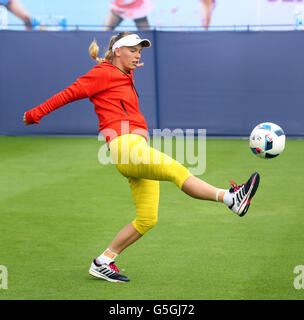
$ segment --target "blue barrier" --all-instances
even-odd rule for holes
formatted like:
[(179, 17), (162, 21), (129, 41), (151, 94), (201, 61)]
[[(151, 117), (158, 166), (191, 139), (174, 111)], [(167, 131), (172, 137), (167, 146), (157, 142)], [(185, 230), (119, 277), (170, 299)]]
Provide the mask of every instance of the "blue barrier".
[[(135, 73), (136, 86), (139, 92), (140, 107), (151, 130), (158, 128), (206, 129), (209, 136), (247, 136), (257, 123), (267, 121), (275, 122), (283, 128), (288, 136), (304, 136), (304, 108), (302, 107), (304, 99), (304, 76), (302, 64), (304, 48), (304, 33), (295, 31), (287, 32), (168, 32), (151, 30), (137, 33), (152, 40), (152, 49), (143, 49), (143, 59), (146, 67), (137, 69)], [(43, 102), (72, 83), (80, 76), (93, 67), (95, 62), (88, 56), (88, 48), (92, 40), (97, 39), (103, 53), (113, 32), (72, 31), (60, 32), (26, 31), (5, 31), (0, 31), (0, 135), (98, 135), (98, 123), (93, 106), (88, 99), (78, 101), (60, 108), (41, 120), (40, 124), (26, 127), (22, 123), (23, 113)]]

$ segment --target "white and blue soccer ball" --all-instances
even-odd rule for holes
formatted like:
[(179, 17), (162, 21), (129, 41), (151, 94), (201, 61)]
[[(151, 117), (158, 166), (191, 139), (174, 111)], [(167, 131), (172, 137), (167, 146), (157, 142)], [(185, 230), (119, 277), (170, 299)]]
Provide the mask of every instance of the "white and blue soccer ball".
[(268, 159), (276, 157), (283, 152), (285, 147), (285, 143), (286, 137), (284, 132), (281, 127), (273, 123), (269, 122), (265, 122), (257, 125), (252, 131), (249, 138), (249, 144), (252, 151), (256, 156), (261, 158)]

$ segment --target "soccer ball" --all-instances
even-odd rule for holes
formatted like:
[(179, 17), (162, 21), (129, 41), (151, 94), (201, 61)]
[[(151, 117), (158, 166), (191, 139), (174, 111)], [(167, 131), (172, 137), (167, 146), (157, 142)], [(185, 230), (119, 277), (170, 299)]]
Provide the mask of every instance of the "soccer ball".
[(282, 153), (285, 147), (285, 142), (286, 138), (284, 132), (281, 127), (273, 123), (269, 122), (263, 122), (265, 123), (258, 124), (252, 131), (249, 138), (249, 144), (252, 151), (256, 156), (261, 158), (268, 159), (273, 158), (277, 156)]

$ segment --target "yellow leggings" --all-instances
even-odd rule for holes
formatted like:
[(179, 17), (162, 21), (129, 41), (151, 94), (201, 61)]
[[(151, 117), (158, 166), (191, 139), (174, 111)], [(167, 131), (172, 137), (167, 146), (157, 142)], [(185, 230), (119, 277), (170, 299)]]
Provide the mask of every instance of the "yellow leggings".
[(136, 218), (132, 223), (135, 229), (142, 235), (154, 226), (157, 222), (158, 216), (159, 194), (159, 181), (172, 181), (181, 189), (184, 182), (188, 177), (192, 175), (189, 170), (178, 162), (167, 155), (157, 150), (150, 147), (147, 143), (145, 138), (139, 135), (133, 134), (126, 134), (118, 137), (112, 140), (109, 145), (112, 158), (117, 168), (122, 175), (128, 178), (133, 198), (136, 208)]

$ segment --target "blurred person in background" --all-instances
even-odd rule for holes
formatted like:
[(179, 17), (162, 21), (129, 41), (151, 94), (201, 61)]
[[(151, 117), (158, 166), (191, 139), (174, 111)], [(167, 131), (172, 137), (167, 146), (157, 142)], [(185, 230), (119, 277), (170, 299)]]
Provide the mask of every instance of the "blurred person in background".
[(202, 22), (203, 30), (208, 30), (213, 12), (216, 5), (216, 1), (214, 0), (200, 0), (202, 4), (203, 11), (203, 15)]
[(20, 0), (0, 0), (0, 5), (1, 5), (5, 6), (8, 10), (19, 18), (24, 22), (25, 27), (27, 30), (31, 30), (32, 28), (32, 23), (30, 14), (27, 11), (24, 7)]
[(153, 7), (152, 0), (111, 0), (110, 5), (110, 9), (104, 20), (102, 30), (107, 31), (114, 30), (122, 21), (126, 19), (130, 19), (134, 21), (138, 30), (149, 30), (150, 28), (147, 16), (151, 11)]

